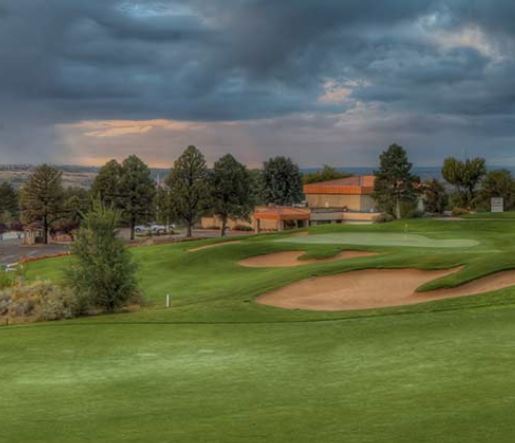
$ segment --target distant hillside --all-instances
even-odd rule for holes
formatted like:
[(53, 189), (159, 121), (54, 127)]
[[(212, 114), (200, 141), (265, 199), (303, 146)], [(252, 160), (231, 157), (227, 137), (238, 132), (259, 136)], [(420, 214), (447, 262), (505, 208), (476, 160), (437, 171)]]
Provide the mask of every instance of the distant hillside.
[[(99, 167), (90, 166), (68, 165), (56, 165), (54, 166), (63, 172), (63, 183), (65, 187), (72, 186), (87, 188), (91, 187), (95, 177), (98, 173)], [(27, 178), (34, 166), (32, 165), (0, 165), (0, 183), (6, 181), (19, 188)], [(413, 166), (414, 173), (420, 176), (422, 180), (433, 178), (441, 179), (441, 167), (425, 167)], [(339, 167), (339, 171), (346, 172), (355, 175), (365, 175), (372, 174), (375, 168), (371, 167)], [(152, 177), (156, 180), (164, 180), (168, 174), (170, 170), (162, 168), (151, 168)], [(300, 168), (303, 173), (314, 172), (321, 168)], [(504, 168), (501, 166), (489, 165), (488, 169), (499, 169)], [(515, 167), (503, 167), (509, 170), (515, 175)]]
[[(54, 165), (63, 173), (62, 178), (64, 187), (74, 186), (87, 189), (90, 188), (100, 168), (91, 166), (67, 165)], [(34, 167), (33, 165), (0, 165), (0, 182), (7, 182), (18, 188), (24, 183)], [(162, 180), (168, 175), (169, 169), (151, 168), (151, 172), (154, 179), (160, 178)]]

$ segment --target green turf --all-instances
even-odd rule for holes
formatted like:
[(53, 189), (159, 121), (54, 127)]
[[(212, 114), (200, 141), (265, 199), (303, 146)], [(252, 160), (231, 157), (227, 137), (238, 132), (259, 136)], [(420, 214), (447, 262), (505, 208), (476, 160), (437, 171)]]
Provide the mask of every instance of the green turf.
[(353, 245), (376, 246), (392, 246), (434, 248), (467, 248), (479, 245), (479, 242), (475, 240), (465, 239), (433, 239), (422, 235), (403, 233), (405, 234), (393, 233), (335, 233), (333, 234), (324, 234), (278, 239), (277, 241), (290, 243), (311, 244), (334, 244)]
[[(510, 442), (515, 440), (515, 379), (512, 374), (515, 363), (515, 289), (506, 289), (495, 293), (406, 307), (344, 313), (292, 311), (256, 305), (252, 300), (260, 293), (314, 275), (325, 275), (365, 268), (406, 267), (429, 269), (463, 266), (459, 273), (430, 283), (424, 289), (456, 285), (500, 270), (515, 268), (515, 223), (507, 216), (448, 222), (417, 220), (409, 222), (409, 234), (432, 240), (431, 247), (407, 247), (397, 244), (303, 243), (285, 233), (245, 238), (242, 243), (192, 252), (186, 250), (207, 242), (142, 247), (131, 250), (139, 265), (139, 278), (150, 305), (139, 312), (79, 319), (73, 321), (0, 327), (0, 442), (241, 442), (485, 442)], [(284, 269), (260, 269), (237, 266), (238, 259), (287, 249), (304, 251), (308, 257), (329, 257), (348, 247), (379, 252), (378, 256)], [(323, 226), (311, 229), (311, 236), (403, 237), (405, 222), (369, 226)], [(27, 277), (59, 280), (70, 257), (41, 261), (29, 265)], [(437, 247), (438, 242), (473, 240), (476, 246), (464, 248)], [(164, 295), (169, 292), (173, 297), (173, 309), (163, 309)]]

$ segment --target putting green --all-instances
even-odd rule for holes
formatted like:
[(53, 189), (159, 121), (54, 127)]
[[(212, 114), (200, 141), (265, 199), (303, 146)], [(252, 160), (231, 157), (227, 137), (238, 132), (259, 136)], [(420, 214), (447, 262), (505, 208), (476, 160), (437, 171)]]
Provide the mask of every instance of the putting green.
[(329, 234), (323, 234), (303, 236), (293, 236), (275, 241), (282, 242), (306, 244), (339, 244), (352, 245), (375, 246), (393, 246), (414, 247), (437, 248), (465, 248), (477, 246), (479, 242), (475, 240), (465, 239), (434, 239), (426, 237), (422, 235), (414, 234), (390, 233), (333, 233)]

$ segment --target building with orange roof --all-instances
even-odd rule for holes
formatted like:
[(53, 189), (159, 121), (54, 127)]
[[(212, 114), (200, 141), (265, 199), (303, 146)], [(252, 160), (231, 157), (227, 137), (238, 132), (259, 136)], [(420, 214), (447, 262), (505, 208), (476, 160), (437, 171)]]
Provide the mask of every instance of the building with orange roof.
[[(379, 214), (376, 210), (376, 203), (372, 196), (375, 180), (375, 176), (354, 176), (345, 178), (304, 185), (303, 189), (306, 200), (305, 207), (261, 206), (255, 208), (250, 220), (228, 220), (229, 229), (252, 228), (257, 232), (266, 231), (280, 231), (286, 229), (306, 227), (312, 225), (331, 223), (360, 222), (371, 222)], [(222, 222), (215, 216), (202, 218), (201, 224), (202, 228), (219, 228)]]
[(378, 214), (376, 210), (377, 205), (372, 196), (374, 188), (375, 176), (368, 176), (356, 176), (305, 185), (304, 189), (307, 205), (311, 211), (310, 224), (315, 224), (353, 222), (371, 222)]
[(310, 209), (306, 208), (272, 206), (268, 207), (260, 207), (256, 208), (253, 215), (255, 231), (259, 232), (263, 229), (280, 231), (291, 228), (301, 228), (309, 226), (311, 213)]
[(306, 197), (307, 203), (310, 208), (320, 208), (345, 209), (349, 211), (362, 212), (368, 212), (377, 206), (371, 195), (374, 188), (375, 176), (356, 176), (351, 177), (310, 184), (304, 185), (304, 193)]

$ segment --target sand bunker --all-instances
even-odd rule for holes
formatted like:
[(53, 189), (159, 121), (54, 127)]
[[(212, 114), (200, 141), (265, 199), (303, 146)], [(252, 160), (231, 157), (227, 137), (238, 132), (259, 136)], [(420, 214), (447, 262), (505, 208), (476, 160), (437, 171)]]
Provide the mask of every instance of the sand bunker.
[(421, 293), (415, 293), (416, 289), (425, 283), (452, 273), (457, 270), (424, 271), (412, 269), (370, 270), (354, 271), (333, 276), (317, 277), (304, 280), (258, 297), (257, 302), (262, 304), (291, 309), (301, 309), (319, 311), (333, 311), (366, 309), (415, 304), (449, 298), (474, 295), (501, 289), (515, 285), (515, 270), (500, 272), (451, 289), (444, 289)]
[(242, 242), (240, 241), (226, 241), (228, 242), (223, 242), (212, 244), (207, 245), (191, 249), (188, 249), (188, 252), (194, 252), (206, 249), (210, 249), (212, 248), (224, 246), (234, 244), (238, 244)]
[(248, 267), (290, 267), (331, 262), (341, 260), (378, 255), (376, 253), (363, 251), (344, 251), (331, 258), (319, 259), (299, 260), (300, 257), (305, 254), (303, 251), (287, 251), (251, 257), (240, 261), (237, 264)]

